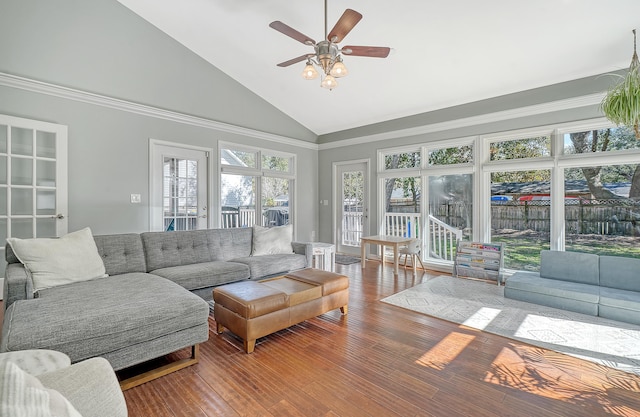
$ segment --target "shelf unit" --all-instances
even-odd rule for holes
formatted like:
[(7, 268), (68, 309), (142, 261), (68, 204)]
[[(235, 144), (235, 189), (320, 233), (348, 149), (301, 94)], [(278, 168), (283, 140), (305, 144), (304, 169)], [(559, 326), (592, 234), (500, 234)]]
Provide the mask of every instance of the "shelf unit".
[(485, 243), (479, 242), (457, 241), (456, 254), (454, 264), (454, 276), (461, 277), (484, 280), (496, 281), (499, 286), (503, 280), (502, 271), (503, 266), (504, 248), (503, 244), (499, 243)]

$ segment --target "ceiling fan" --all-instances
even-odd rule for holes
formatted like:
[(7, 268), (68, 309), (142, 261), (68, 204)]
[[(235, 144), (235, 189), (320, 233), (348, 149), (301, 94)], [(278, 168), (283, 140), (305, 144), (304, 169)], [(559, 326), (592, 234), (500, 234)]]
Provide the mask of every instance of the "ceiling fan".
[(306, 59), (306, 65), (302, 75), (306, 79), (315, 79), (319, 74), (313, 64), (317, 66), (325, 73), (320, 86), (331, 90), (337, 86), (336, 78), (345, 76), (348, 72), (342, 60), (342, 55), (360, 56), (367, 57), (386, 58), (390, 51), (390, 47), (362, 46), (345, 46), (341, 48), (337, 46), (362, 18), (361, 14), (351, 9), (346, 9), (331, 31), (327, 33), (327, 0), (324, 0), (324, 11), (325, 35), (323, 40), (317, 43), (311, 38), (285, 24), (280, 21), (275, 21), (269, 24), (270, 27), (308, 46), (313, 46), (315, 52), (305, 54), (276, 65), (280, 67), (286, 67)]

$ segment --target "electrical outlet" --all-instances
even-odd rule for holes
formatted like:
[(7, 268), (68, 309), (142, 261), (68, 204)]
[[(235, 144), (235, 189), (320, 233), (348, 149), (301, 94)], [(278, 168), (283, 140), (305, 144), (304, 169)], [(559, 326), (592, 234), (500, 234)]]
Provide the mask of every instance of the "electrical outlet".
[(131, 194), (130, 197), (130, 202), (135, 204), (140, 203), (141, 203), (141, 194)]

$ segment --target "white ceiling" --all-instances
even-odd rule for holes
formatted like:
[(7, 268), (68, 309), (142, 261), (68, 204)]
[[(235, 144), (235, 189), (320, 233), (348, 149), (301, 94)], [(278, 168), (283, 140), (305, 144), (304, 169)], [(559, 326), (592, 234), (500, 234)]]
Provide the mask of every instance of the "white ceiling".
[(312, 47), (300, 43), (270, 28), (268, 23), (279, 20), (317, 41), (322, 40), (324, 33), (324, 2), (320, 0), (118, 0), (123, 4), (297, 121), (319, 135), (425, 112), (629, 67), (633, 51), (632, 29), (640, 27), (640, 0), (459, 0), (437, 1), (415, 0), (328, 0), (328, 25), (330, 30), (347, 7), (360, 12), (364, 17), (340, 45), (389, 46), (393, 50), (387, 59), (345, 56), (344, 61), (350, 72), (332, 92), (319, 87), (319, 79), (308, 81), (301, 77), (304, 61), (282, 69), (275, 64), (313, 51)]

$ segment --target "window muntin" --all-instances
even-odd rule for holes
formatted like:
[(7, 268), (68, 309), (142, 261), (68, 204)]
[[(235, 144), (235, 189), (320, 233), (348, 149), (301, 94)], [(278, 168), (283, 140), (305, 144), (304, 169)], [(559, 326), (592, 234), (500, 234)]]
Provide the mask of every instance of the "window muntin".
[(171, 157), (164, 157), (163, 166), (163, 230), (167, 231), (180, 230), (192, 230), (197, 229), (198, 221), (198, 161)]
[(540, 136), (527, 138), (498, 141), (491, 142), (489, 146), (490, 161), (546, 157), (551, 156), (551, 137), (547, 135), (545, 136)]

